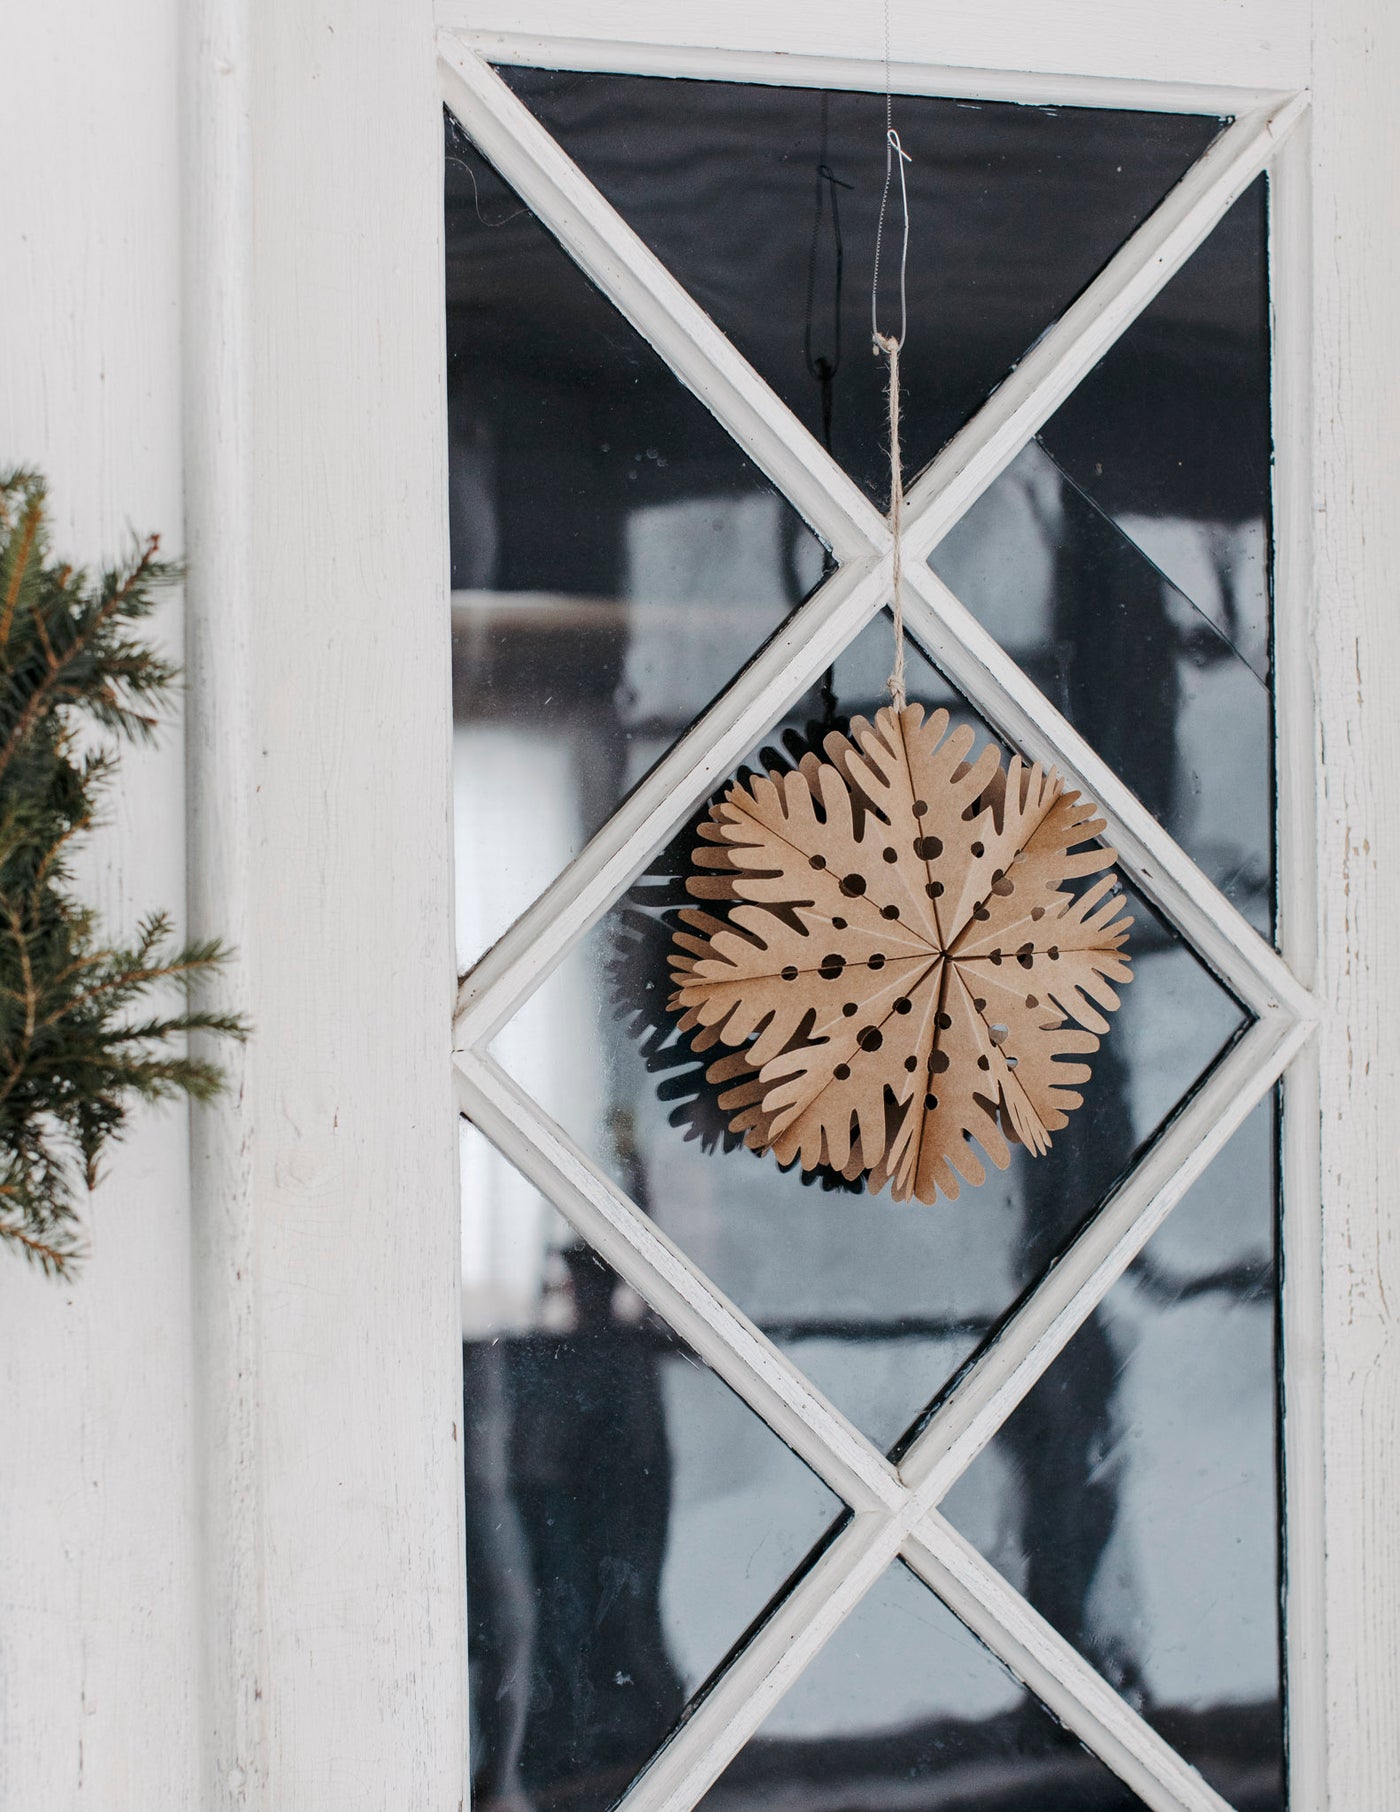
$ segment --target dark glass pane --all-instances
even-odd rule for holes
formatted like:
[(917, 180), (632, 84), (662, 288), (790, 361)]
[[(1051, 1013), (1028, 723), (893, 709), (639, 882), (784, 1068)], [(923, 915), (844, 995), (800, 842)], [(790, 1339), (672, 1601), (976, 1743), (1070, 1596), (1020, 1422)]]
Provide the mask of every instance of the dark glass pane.
[(1269, 678), (1270, 632), (1271, 403), (1266, 178), (1260, 177), (1181, 270), (1044, 427), (1040, 439), (1062, 469), (1220, 630), (1262, 680)]
[(1053, 461), (1043, 446), (1033, 441), (935, 550), (931, 563), (946, 582), (1229, 898), (1267, 936), (1271, 933), (1273, 888), (1272, 705), (1268, 688), (1234, 644)]
[[(1016, 1150), (1009, 1168), (953, 1203), (899, 1205), (856, 1186), (826, 1187), (731, 1140), (702, 1067), (667, 1013), (669, 936), (694, 840), (688, 829), (526, 1005), (493, 1047), (507, 1068), (733, 1300), (881, 1447), (890, 1448), (1093, 1209), (1244, 1022), (1243, 1011), (1161, 919), (1139, 899), (1130, 944), (1136, 974), (1095, 1064), (1083, 1107), (1040, 1160)], [(882, 705), (891, 655), (890, 625), (883, 617), (868, 627), (838, 662), (829, 684), (802, 700), (789, 719), (793, 729)], [(911, 646), (909, 694), (970, 722), (985, 741), (987, 728)]]
[(473, 962), (585, 843), (653, 759), (702, 710), (821, 575), (823, 549), (704, 408), (600, 294), (450, 120), (446, 164), (447, 302), (459, 957)]
[(1278, 1812), (1282, 1807), (1275, 1341), (1275, 1145), (1273, 1105), (1266, 1101), (1238, 1133), (946, 1501), (943, 1511), (1240, 1812)]
[(605, 1812), (664, 1739), (690, 1699), (842, 1511), (837, 1500), (768, 1428), (576, 1240), (556, 1214), (468, 1127), (464, 1127), (464, 1407), (473, 1798), (476, 1810), (566, 1804), (580, 1812)]
[[(500, 73), (781, 397), (872, 495), (883, 500), (888, 489), (883, 366), (870, 351), (870, 289), (877, 217), (886, 168), (884, 95), (509, 67)], [(1219, 130), (1219, 120), (1192, 116), (1044, 108), (899, 95), (894, 114), (907, 153), (911, 238), (908, 287), (910, 333), (904, 356), (904, 449), (911, 476), (963, 424), (1179, 179)], [(898, 305), (895, 266), (886, 241), (887, 310)]]
[(893, 1807), (944, 1812), (1141, 1812), (1142, 1802), (1052, 1716), (903, 1564), (895, 1563), (852, 1613), (699, 1805), (707, 1812), (886, 1812)]

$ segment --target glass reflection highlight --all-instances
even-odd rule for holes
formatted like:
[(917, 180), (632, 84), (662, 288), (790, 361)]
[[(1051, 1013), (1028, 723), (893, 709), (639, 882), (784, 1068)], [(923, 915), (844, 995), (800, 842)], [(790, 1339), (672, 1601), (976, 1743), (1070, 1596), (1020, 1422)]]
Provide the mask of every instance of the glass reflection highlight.
[(612, 307), (449, 118), (447, 125), (447, 333), (458, 956), (464, 966), (474, 962), (573, 857), (636, 782), (821, 578), (825, 551), (710, 414)]
[(1273, 1812), (1283, 1807), (1276, 1442), (1275, 1107), (1267, 1100), (1251, 1116), (944, 1503), (944, 1513), (1236, 1808)]
[(1274, 880), (1273, 706), (1270, 685), (1270, 375), (1264, 185), (1262, 177), (1054, 417), (935, 549), (930, 564), (1260, 933), (1273, 935)]
[(464, 1428), (473, 1799), (477, 1812), (559, 1805), (604, 1812), (662, 1743), (689, 1701), (841, 1513), (839, 1501), (540, 1201), (513, 1190), (479, 1133), (462, 1126), (465, 1227)]
[(880, 1812), (1141, 1812), (1142, 1802), (1052, 1717), (903, 1564), (896, 1563), (854, 1610), (700, 1805), (707, 1812)]
[[(889, 480), (883, 365), (870, 357), (870, 277), (884, 170), (884, 98), (877, 93), (505, 67), (502, 77), (801, 421), (883, 508)], [(911, 232), (908, 284), (910, 334), (902, 358), (907, 481), (967, 421), (1171, 189), (1222, 128), (1219, 118), (1047, 107), (900, 95), (895, 104), (907, 165)]]

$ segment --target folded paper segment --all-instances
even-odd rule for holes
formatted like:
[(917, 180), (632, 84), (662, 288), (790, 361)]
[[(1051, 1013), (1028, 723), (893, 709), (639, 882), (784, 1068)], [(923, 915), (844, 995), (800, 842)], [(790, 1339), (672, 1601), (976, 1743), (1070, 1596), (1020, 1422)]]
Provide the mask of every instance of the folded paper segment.
[(706, 1070), (735, 1131), (753, 1150), (867, 1179), (871, 1189), (929, 1203), (985, 1178), (981, 1154), (1004, 1169), (1011, 1139), (1038, 1156), (1081, 1101), (1088, 1065), (1131, 973), (1125, 947), (1130, 924), (1109, 869), (1116, 855), (1097, 842), (1105, 821), (1055, 774), (1013, 756), (1005, 769), (992, 745), (970, 763), (971, 729), (950, 730), (948, 712), (887, 708), (825, 738), (826, 761), (810, 753), (792, 773), (760, 775), (730, 787), (701, 824), (687, 891), (708, 907), (685, 910), (671, 950), (672, 1008), (697, 1052), (726, 1046)]

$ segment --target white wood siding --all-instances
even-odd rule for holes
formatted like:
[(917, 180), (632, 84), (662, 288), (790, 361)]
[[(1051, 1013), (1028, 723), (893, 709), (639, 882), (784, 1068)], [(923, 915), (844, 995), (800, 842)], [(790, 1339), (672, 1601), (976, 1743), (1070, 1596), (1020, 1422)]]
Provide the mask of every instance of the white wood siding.
[(1400, 1206), (1400, 1114), (1400, 946), (1394, 934), (1400, 863), (1396, 794), (1400, 763), (1400, 513), (1397, 502), (1400, 381), (1393, 301), (1400, 289), (1400, 129), (1394, 100), (1400, 80), (1400, 8), (1361, 0), (1328, 0), (1318, 6), (1314, 140), (1314, 519), (1322, 789), (1318, 826), (1322, 983), (1330, 1007), (1321, 1042), (1324, 1299), (1328, 1804), (1338, 1812), (1400, 1807), (1400, 1405)]
[[(175, 1809), (196, 1803), (196, 1624), (186, 1117), (175, 1109), (140, 1117), (89, 1209), (93, 1256), (78, 1281), (60, 1286), (0, 1253), (0, 1804), (9, 1812), (112, 1812), (118, 1807)], [(172, 554), (181, 546), (179, 205), (176, 0), (132, 0), (98, 10), (59, 0), (6, 9), (0, 32), (6, 99), (0, 111), (0, 342), (0, 464), (36, 463), (51, 476), (56, 548), (90, 563), (123, 548), (132, 529), (160, 529)], [(82, 870), (111, 927), (128, 932), (144, 908), (181, 905), (183, 893), (183, 757), (177, 729), (154, 752), (129, 751), (109, 824), (92, 842)], [(159, 616), (158, 631), (179, 655), (181, 612), (172, 600)]]
[[(892, 39), (897, 60), (962, 68), (1062, 72), (1069, 78), (1295, 89), (1308, 85), (1311, 19), (1308, 0), (1147, 0), (1055, 0), (1054, 5), (1038, 0), (891, 0)], [(438, 22), (519, 41), (546, 37), (669, 46), (676, 54), (678, 71), (692, 51), (728, 50), (871, 60), (883, 56), (883, 6), (876, 0), (862, 5), (846, 0), (769, 1), (719, 0), (661, 6), (640, 0), (438, 0)], [(617, 67), (615, 52), (600, 53), (608, 67)]]

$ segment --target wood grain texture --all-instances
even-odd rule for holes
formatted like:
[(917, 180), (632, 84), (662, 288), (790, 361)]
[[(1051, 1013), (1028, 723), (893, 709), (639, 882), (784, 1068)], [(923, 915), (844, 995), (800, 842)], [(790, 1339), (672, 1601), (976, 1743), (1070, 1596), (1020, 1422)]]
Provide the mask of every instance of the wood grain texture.
[(251, 693), (255, 736), (247, 954), (255, 1035), (248, 1106), (256, 1250), (257, 1440), (263, 1546), (253, 1581), (263, 1625), (266, 1807), (455, 1812), (464, 1795), (465, 1649), (456, 1115), (451, 1066), (450, 686), (443, 341), (441, 120), (431, 18), (423, 0), (254, 0), (252, 11)]
[(1315, 535), (1323, 794), (1319, 825), (1323, 985), (1329, 1009), (1321, 1044), (1323, 1182), (1328, 1715), (1328, 1805), (1376, 1812), (1400, 1806), (1400, 1503), (1394, 1484), (1400, 1453), (1400, 1233), (1395, 1095), (1400, 1076), (1400, 952), (1394, 936), (1394, 901), (1400, 878), (1395, 787), (1400, 768), (1400, 616), (1400, 513), (1395, 509), (1400, 403), (1393, 302), (1400, 289), (1400, 125), (1394, 99), (1400, 80), (1400, 11), (1372, 0), (1338, 0), (1317, 10), (1314, 141)]
[[(251, 929), (256, 726), (253, 691), (252, 350), (253, 346), (251, 97), (253, 73), (249, 0), (191, 0), (182, 14), (183, 319), (187, 582), (189, 908), (192, 931), (225, 939), (235, 953), (226, 980), (229, 997), (251, 1003), (257, 984)], [(213, 1809), (267, 1803), (267, 1661), (260, 1588), (266, 1540), (261, 1448), (258, 1229), (253, 1181), (255, 1042), (225, 1055), (231, 1086), (224, 1098), (191, 1113), (197, 1448), (202, 1803)]]
[[(1317, 981), (1318, 829), (1319, 753), (1317, 675), (1318, 628), (1311, 553), (1313, 530), (1313, 352), (1312, 123), (1309, 117), (1271, 165), (1269, 196), (1274, 385), (1274, 643), (1280, 948), (1295, 973), (1313, 987)], [(1284, 1453), (1288, 1766), (1292, 1804), (1307, 1808), (1326, 1804), (1325, 1535), (1323, 1478), (1322, 1227), (1318, 1044), (1314, 1038), (1289, 1067), (1282, 1092), (1283, 1280)]]
[[(15, 1812), (109, 1812), (116, 1807), (170, 1809), (196, 1804), (195, 1597), (191, 1464), (191, 1335), (186, 1117), (177, 1109), (137, 1117), (130, 1137), (111, 1154), (106, 1181), (86, 1207), (92, 1257), (72, 1284), (56, 1285), (9, 1258), (0, 1269), (0, 1802)], [(130, 0), (96, 12), (71, 0), (6, 9), (0, 39), (7, 94), (0, 120), (4, 180), (0, 461), (39, 464), (53, 481), (55, 548), (93, 563), (123, 548), (133, 528), (160, 529), (172, 555), (180, 544), (178, 173), (175, 0)], [(176, 728), (153, 750), (126, 753), (108, 819), (83, 856), (80, 881), (118, 933), (152, 905), (179, 909), (183, 894), (183, 758)], [(155, 618), (155, 632), (179, 659), (180, 607), (172, 599)]]

